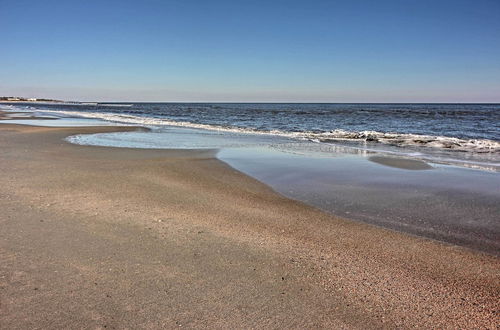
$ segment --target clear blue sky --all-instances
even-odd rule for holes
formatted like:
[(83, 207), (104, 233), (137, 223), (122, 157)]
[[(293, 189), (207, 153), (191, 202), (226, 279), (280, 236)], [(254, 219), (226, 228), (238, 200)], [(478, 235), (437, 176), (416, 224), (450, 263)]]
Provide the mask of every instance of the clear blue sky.
[(0, 94), (82, 100), (151, 101), (252, 101), (359, 102), (500, 102), (500, 0), (434, 0), (256, 1), (197, 1), (185, 0), (171, 1), (83, 0), (50, 1), (0, 0)]

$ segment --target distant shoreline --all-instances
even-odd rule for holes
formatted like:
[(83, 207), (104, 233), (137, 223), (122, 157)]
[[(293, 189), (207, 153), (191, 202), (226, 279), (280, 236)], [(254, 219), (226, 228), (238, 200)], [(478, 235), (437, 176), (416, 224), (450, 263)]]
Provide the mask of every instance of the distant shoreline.
[(364, 105), (362, 104), (371, 105), (500, 105), (500, 102), (262, 102), (254, 101), (256, 102), (242, 101), (75, 101), (61, 100), (39, 99), (35, 101), (31, 100), (5, 100), (0, 98), (0, 103), (14, 103), (51, 104), (110, 104), (124, 104), (122, 103), (131, 104), (271, 104), (293, 104), (297, 105), (304, 104), (315, 104), (319, 105), (326, 104), (344, 104), (348, 105), (351, 104)]

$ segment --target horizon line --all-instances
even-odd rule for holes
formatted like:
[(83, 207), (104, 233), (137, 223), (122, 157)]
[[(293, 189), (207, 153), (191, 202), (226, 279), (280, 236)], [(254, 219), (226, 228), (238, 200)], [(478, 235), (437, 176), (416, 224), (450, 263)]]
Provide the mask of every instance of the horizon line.
[(19, 100), (19, 101), (0, 100), (0, 103), (77, 103), (83, 104), (88, 103), (94, 103), (98, 104), (107, 103), (135, 104), (142, 103), (176, 103), (207, 104), (211, 103), (226, 104), (500, 104), (500, 101), (490, 102), (420, 102), (376, 102), (332, 102), (310, 101), (294, 101), (290, 102), (282, 101), (213, 101), (115, 101), (90, 101), (68, 100), (49, 99), (41, 98), (40, 101)]

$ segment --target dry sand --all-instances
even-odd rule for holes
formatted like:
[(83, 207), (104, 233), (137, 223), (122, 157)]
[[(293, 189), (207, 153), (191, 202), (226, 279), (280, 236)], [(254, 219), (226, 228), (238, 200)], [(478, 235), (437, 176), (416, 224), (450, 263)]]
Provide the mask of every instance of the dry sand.
[(213, 151), (147, 150), (78, 146), (65, 143), (62, 139), (69, 134), (116, 131), (117, 127), (79, 128), (47, 128), (1, 124), (0, 133), (0, 329), (52, 328), (350, 328), (495, 328), (499, 326), (500, 262), (498, 258), (462, 248), (333, 217), (298, 202), (284, 198), (262, 184), (238, 172), (216, 159)]

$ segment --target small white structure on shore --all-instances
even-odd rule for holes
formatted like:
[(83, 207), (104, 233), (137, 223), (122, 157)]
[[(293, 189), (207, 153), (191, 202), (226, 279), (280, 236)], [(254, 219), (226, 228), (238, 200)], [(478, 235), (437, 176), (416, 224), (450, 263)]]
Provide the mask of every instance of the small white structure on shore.
[(37, 98), (28, 98), (27, 101), (37, 101)]

